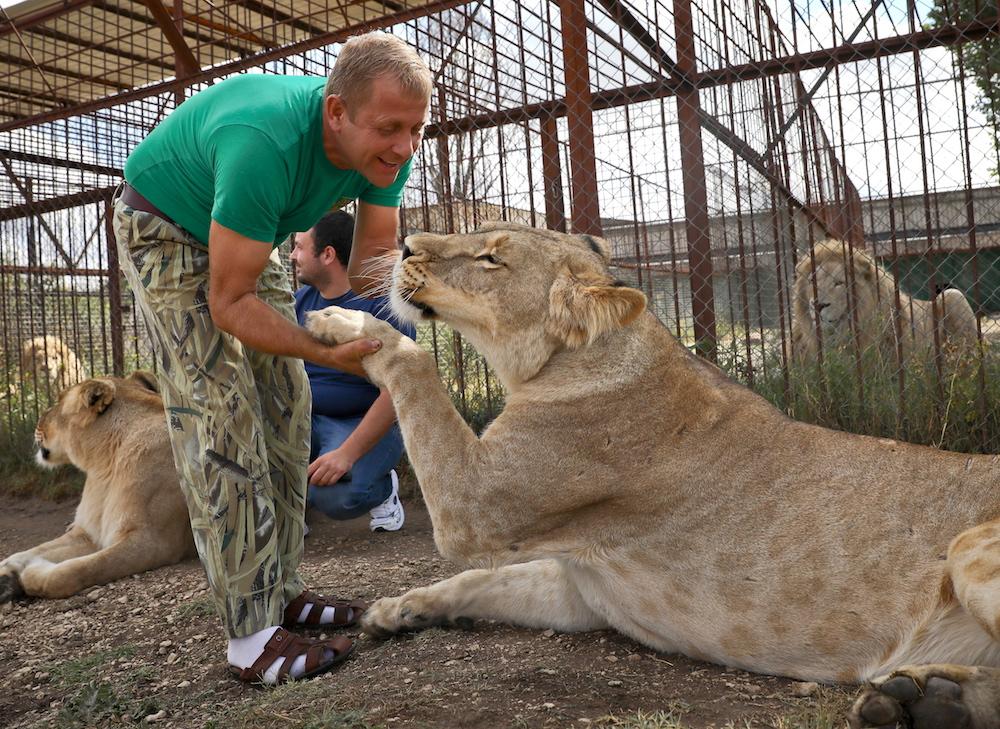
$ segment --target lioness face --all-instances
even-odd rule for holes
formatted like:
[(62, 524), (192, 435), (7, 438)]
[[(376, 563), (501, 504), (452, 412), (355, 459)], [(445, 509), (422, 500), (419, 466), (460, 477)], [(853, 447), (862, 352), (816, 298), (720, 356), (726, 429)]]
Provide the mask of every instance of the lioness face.
[(645, 298), (640, 291), (624, 287), (609, 274), (607, 243), (591, 236), (564, 234), (498, 222), (468, 234), (447, 235), (419, 234), (409, 236), (394, 270), (391, 297), (394, 310), (407, 320), (433, 319), (443, 321), (469, 337), (486, 356), (490, 343), (548, 341), (554, 346), (579, 346), (614, 328), (628, 324), (645, 308)]
[(35, 430), (35, 442), (37, 447), (36, 462), (43, 467), (52, 468), (60, 465), (74, 463), (73, 445), (82, 431), (107, 410), (115, 396), (115, 385), (111, 380), (91, 379), (64, 390), (55, 404), (41, 415)]

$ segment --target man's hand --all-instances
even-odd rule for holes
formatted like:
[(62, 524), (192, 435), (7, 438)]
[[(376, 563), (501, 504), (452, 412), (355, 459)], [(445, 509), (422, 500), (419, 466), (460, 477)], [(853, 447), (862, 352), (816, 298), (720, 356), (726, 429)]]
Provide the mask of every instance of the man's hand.
[(310, 484), (317, 486), (330, 486), (336, 484), (353, 466), (355, 461), (344, 452), (341, 447), (320, 456), (308, 466), (308, 480)]
[(361, 361), (364, 357), (379, 350), (383, 344), (377, 339), (362, 339), (343, 344), (335, 345), (320, 344), (323, 349), (318, 355), (308, 358), (316, 364), (335, 369), (364, 378), (368, 378)]

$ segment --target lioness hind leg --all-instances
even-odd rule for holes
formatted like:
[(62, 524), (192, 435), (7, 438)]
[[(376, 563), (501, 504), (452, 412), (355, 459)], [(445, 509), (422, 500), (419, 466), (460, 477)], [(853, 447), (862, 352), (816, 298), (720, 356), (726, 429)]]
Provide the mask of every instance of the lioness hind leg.
[(552, 628), (567, 632), (593, 630), (608, 627), (606, 622), (586, 605), (577, 588), (556, 560), (539, 560), (495, 569), (472, 569), (427, 587), (414, 589), (399, 597), (378, 599), (364, 614), (361, 624), (367, 634), (382, 637), (403, 631), (420, 629), (441, 624), (461, 623), (465, 620), (486, 619), (534, 628)]
[(956, 597), (962, 606), (996, 641), (1000, 641), (1000, 522), (991, 521), (972, 528), (958, 535), (950, 544), (947, 557), (948, 574)]
[(855, 702), (848, 716), (848, 724), (853, 729), (902, 726), (911, 729), (1000, 729), (1000, 669), (961, 666), (944, 664), (903, 667), (889, 675), (874, 680)]

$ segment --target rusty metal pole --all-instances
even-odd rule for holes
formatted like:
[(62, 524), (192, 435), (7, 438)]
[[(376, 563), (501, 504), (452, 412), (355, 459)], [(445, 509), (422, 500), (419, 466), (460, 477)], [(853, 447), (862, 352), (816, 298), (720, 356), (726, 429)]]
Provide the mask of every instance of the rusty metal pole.
[[(183, 0), (174, 0), (173, 5), (173, 14), (174, 24), (179, 34), (183, 34), (183, 23), (184, 13)], [(186, 99), (187, 86), (177, 86), (174, 91), (174, 106), (178, 106)], [(178, 55), (175, 59), (175, 77), (180, 78), (185, 75), (185, 68), (180, 57)]]
[(674, 9), (678, 69), (684, 81), (676, 95), (678, 111), (680, 150), (685, 202), (685, 228), (688, 248), (695, 344), (697, 353), (715, 363), (717, 356), (717, 343), (713, 283), (713, 268), (709, 230), (708, 204), (700, 118), (701, 108), (699, 90), (689, 81), (697, 74), (695, 40), (690, 0), (675, 0)]
[(562, 176), (556, 120), (550, 116), (542, 119), (540, 127), (540, 140), (541, 146), (546, 228), (565, 233), (566, 229), (565, 207), (563, 195)]
[(583, 0), (564, 0), (560, 3), (564, 64), (564, 73), (571, 173), (571, 187), (572, 201), (571, 220), (573, 232), (602, 236), (602, 228), (600, 220), (593, 127), (586, 20)]
[(105, 203), (105, 232), (107, 252), (107, 260), (110, 330), (112, 349), (112, 362), (114, 375), (120, 377), (124, 376), (124, 348), (120, 267), (113, 223), (113, 204), (109, 195)]

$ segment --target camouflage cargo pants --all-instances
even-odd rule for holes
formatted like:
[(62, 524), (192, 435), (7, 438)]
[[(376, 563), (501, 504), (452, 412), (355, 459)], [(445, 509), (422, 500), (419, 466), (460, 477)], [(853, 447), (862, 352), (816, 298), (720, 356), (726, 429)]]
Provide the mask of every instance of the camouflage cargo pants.
[[(247, 350), (236, 338), (216, 328), (208, 312), (208, 250), (183, 230), (148, 213), (131, 209), (118, 199), (114, 208), (114, 226), (121, 266), (149, 330), (157, 362), (158, 378), (166, 409), (174, 459), (189, 510), (195, 541), (219, 612), (230, 637), (241, 637), (282, 622), (283, 607), (303, 590), (297, 570), (302, 555), (307, 461), (309, 456), (311, 393), (302, 361)], [(292, 321), (296, 321), (289, 278), (275, 254), (258, 281), (257, 295)]]

